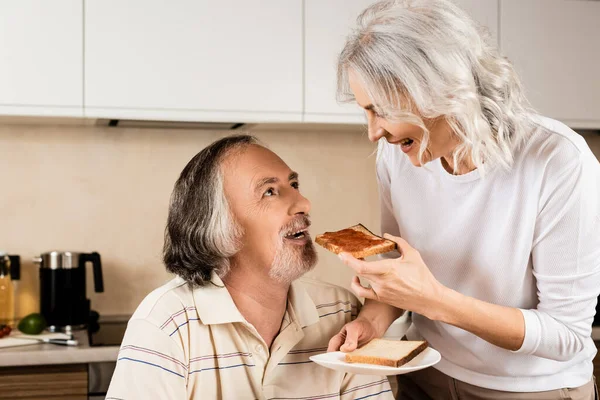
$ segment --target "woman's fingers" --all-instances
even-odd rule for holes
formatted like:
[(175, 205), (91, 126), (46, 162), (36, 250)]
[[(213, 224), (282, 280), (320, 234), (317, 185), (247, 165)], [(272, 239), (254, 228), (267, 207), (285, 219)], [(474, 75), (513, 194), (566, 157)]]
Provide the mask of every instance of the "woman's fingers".
[(394, 236), (386, 233), (382, 236), (387, 239), (393, 241), (397, 244), (398, 250), (402, 256), (408, 255), (409, 254), (415, 251), (415, 250), (407, 241), (400, 237)]
[(381, 275), (387, 273), (391, 267), (380, 261), (368, 262), (354, 258), (351, 254), (347, 253), (340, 253), (339, 256), (343, 263), (351, 268), (359, 275)]
[(351, 288), (356, 295), (367, 299), (371, 299), (379, 301), (379, 299), (377, 295), (373, 289), (364, 287), (360, 282), (358, 276), (354, 276), (351, 284)]

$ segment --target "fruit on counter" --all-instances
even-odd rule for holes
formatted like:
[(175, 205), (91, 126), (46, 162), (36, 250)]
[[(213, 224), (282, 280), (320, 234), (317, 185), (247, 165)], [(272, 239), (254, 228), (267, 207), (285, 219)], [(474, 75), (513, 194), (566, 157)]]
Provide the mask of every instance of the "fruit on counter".
[(33, 313), (28, 315), (21, 320), (18, 325), (18, 330), (26, 334), (30, 334), (34, 335), (39, 334), (46, 329), (47, 325), (45, 318), (41, 314), (37, 313)]
[(1, 326), (0, 324), (0, 338), (2, 338), (9, 335), (12, 329), (10, 326), (2, 324)]

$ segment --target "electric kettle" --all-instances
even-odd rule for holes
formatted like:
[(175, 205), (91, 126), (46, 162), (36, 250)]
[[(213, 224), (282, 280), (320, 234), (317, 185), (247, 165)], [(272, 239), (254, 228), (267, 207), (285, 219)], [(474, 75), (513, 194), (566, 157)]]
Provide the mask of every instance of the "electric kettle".
[(40, 265), (39, 275), (40, 279), (40, 311), (46, 320), (49, 330), (53, 332), (60, 331), (68, 332), (79, 329), (85, 329), (88, 323), (90, 314), (90, 301), (86, 296), (86, 263), (91, 262), (93, 267), (94, 286), (95, 292), (104, 292), (103, 280), (100, 254), (96, 252), (88, 253), (82, 253), (67, 251), (51, 251), (42, 254), (38, 257), (34, 258), (33, 262)]

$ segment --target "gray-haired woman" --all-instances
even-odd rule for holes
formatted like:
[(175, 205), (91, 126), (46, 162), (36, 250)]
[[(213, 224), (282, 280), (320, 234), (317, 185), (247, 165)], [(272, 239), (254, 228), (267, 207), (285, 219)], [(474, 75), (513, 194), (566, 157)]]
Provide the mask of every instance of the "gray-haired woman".
[(442, 360), (432, 368), (398, 377), (400, 398), (465, 399), (594, 399), (593, 360), (597, 350), (591, 337), (591, 326), (600, 289), (600, 165), (582, 138), (563, 124), (534, 114), (527, 105), (522, 88), (510, 62), (504, 59), (465, 12), (447, 0), (405, 0), (378, 2), (360, 14), (358, 30), (348, 40), (338, 61), (339, 94), (351, 98), (366, 110), (369, 140), (379, 142), (377, 168), (382, 210), (381, 229), (397, 242), (402, 257), (366, 262), (342, 254), (342, 261), (371, 283), (367, 289), (355, 278), (352, 289), (368, 300), (359, 317), (330, 341), (330, 349), (352, 350), (359, 344), (382, 335), (403, 310), (413, 310), (413, 324), (407, 335), (409, 339), (423, 338), (442, 354)]

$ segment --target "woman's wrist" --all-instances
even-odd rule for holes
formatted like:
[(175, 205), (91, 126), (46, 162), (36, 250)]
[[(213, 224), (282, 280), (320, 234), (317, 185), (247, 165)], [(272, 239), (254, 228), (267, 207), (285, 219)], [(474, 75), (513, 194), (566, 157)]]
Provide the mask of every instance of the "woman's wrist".
[(426, 308), (426, 312), (422, 314), (430, 320), (442, 322), (454, 325), (456, 322), (456, 310), (460, 308), (460, 303), (461, 301), (459, 293), (441, 284), (435, 287), (435, 288)]

